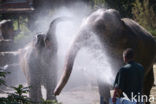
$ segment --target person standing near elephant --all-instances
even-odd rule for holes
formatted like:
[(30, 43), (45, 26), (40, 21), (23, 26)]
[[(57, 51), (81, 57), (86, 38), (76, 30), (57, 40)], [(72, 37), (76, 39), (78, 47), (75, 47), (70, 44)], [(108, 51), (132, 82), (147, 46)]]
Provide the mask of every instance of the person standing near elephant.
[(116, 97), (121, 97), (122, 95), (123, 97), (122, 92), (124, 92), (130, 100), (132, 100), (132, 97), (137, 96), (135, 97), (136, 101), (140, 102), (137, 97), (140, 96), (141, 96), (143, 88), (144, 69), (142, 65), (139, 64), (134, 61), (134, 53), (133, 49), (129, 48), (127, 49), (123, 52), (123, 59), (126, 64), (122, 67), (121, 68), (117, 74), (114, 84), (115, 88), (113, 99), (113, 100), (111, 101), (116, 102)]

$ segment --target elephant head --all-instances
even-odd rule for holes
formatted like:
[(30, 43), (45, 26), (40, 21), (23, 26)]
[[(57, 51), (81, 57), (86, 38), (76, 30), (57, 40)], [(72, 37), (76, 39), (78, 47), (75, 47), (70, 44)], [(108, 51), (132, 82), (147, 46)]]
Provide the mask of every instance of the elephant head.
[(61, 79), (58, 84), (54, 91), (55, 95), (59, 95), (59, 94), (66, 84), (69, 78), (73, 68), (74, 60), (79, 50), (86, 45), (88, 45), (88, 41), (87, 40), (94, 34), (96, 35), (103, 45), (105, 39), (105, 42), (110, 43), (110, 39), (114, 38), (119, 37), (119, 35), (114, 36), (114, 34), (116, 34), (120, 32), (124, 28), (123, 23), (123, 22), (121, 19), (119, 12), (113, 9), (109, 9), (107, 10), (103, 9), (99, 9), (88, 16), (82, 23), (80, 30), (78, 34), (78, 36), (72, 45), (68, 54), (66, 58), (66, 61), (64, 67), (64, 72), (62, 76), (61, 75)]
[(62, 22), (60, 21), (68, 20), (67, 17), (59, 17), (55, 19), (54, 19), (50, 24), (48, 31), (46, 34), (42, 33), (38, 33), (35, 37), (33, 41), (33, 43), (34, 47), (38, 50), (41, 50), (46, 48), (51, 49), (52, 47), (53, 52), (56, 52), (57, 50), (56, 34), (55, 31), (56, 33), (56, 27), (57, 23)]

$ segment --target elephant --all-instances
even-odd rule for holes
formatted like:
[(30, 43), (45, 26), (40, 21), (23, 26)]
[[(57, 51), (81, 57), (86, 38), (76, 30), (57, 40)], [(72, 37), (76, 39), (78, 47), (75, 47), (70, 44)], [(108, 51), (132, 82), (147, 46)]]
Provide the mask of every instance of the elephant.
[(0, 22), (0, 38), (5, 39), (9, 39), (13, 40), (15, 33), (15, 31), (13, 29), (13, 22), (10, 20), (3, 20), (1, 21)]
[(21, 51), (20, 58), (20, 63), (26, 77), (28, 85), (30, 86), (30, 91), (29, 95), (32, 101), (36, 102), (40, 102), (42, 98), (41, 89), (41, 85), (43, 85), (47, 91), (47, 100), (56, 100), (56, 96), (55, 98), (54, 94), (51, 94), (56, 86), (57, 76), (57, 46), (58, 48), (57, 43), (55, 33), (56, 24), (60, 21), (62, 20), (61, 17), (53, 20), (50, 25), (48, 32), (46, 34), (40, 33), (39, 33), (35, 36), (33, 41), (27, 45), (24, 49), (20, 50)]
[[(120, 14), (117, 10), (113, 9), (105, 9), (101, 8), (93, 12), (88, 16), (86, 18), (82, 23), (78, 32), (78, 35), (72, 45), (68, 53), (66, 58), (64, 67), (64, 71), (54, 91), (54, 95), (59, 95), (62, 90), (66, 84), (69, 78), (73, 68), (75, 58), (79, 51), (81, 49), (84, 47), (89, 45), (88, 41), (91, 36), (94, 35), (97, 37), (102, 46), (103, 50), (105, 46), (106, 55), (109, 57), (109, 62), (111, 62), (111, 67), (113, 71), (114, 78), (122, 65), (124, 64), (122, 56), (123, 51), (128, 48), (132, 48), (133, 49), (135, 53), (135, 58), (134, 56), (135, 61), (143, 65), (144, 69), (144, 77), (143, 94), (149, 96), (150, 92), (151, 89), (154, 82), (153, 68), (153, 64), (155, 59), (156, 53), (156, 42), (150, 33), (146, 31), (143, 27), (133, 20), (128, 18), (121, 18)], [(111, 87), (109, 84), (102, 82), (98, 82), (99, 93), (101, 97), (100, 96), (100, 100), (101, 104), (105, 103), (108, 104), (108, 100), (110, 96), (110, 92), (109, 92)], [(104, 67), (103, 70), (105, 69)]]

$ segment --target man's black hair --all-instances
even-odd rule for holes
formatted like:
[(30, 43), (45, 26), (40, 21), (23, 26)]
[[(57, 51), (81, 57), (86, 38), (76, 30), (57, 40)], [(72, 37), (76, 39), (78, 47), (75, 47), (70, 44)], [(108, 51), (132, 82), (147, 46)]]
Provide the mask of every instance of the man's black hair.
[(126, 57), (128, 59), (133, 59), (134, 57), (134, 50), (131, 48), (126, 49), (123, 53), (124, 57)]

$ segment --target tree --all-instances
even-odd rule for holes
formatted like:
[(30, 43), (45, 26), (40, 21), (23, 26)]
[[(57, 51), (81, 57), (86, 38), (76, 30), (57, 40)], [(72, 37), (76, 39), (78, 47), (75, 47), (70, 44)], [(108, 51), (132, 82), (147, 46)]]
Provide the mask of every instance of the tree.
[(132, 17), (131, 10), (133, 5), (131, 4), (136, 0), (105, 0), (106, 4), (109, 8), (113, 8), (119, 11), (120, 11), (121, 16), (124, 17)]
[[(108, 8), (112, 8), (117, 10), (120, 11), (121, 16), (124, 17), (128, 17), (132, 18), (133, 16), (132, 11), (133, 5), (134, 7), (133, 3), (137, 1), (135, 0), (93, 0), (95, 5), (99, 4), (103, 4), (104, 5)], [(149, 5), (153, 7), (155, 12), (156, 12), (156, 0), (149, 0)], [(142, 3), (143, 3), (143, 0), (138, 0)]]
[(149, 31), (154, 35), (156, 35), (156, 23), (155, 25), (156, 21), (156, 13), (154, 11), (153, 6), (150, 6), (150, 4), (149, 0), (143, 0), (142, 4), (139, 0), (136, 0), (134, 4), (133, 2), (132, 14), (133, 14), (134, 21), (135, 20), (141, 25)]

